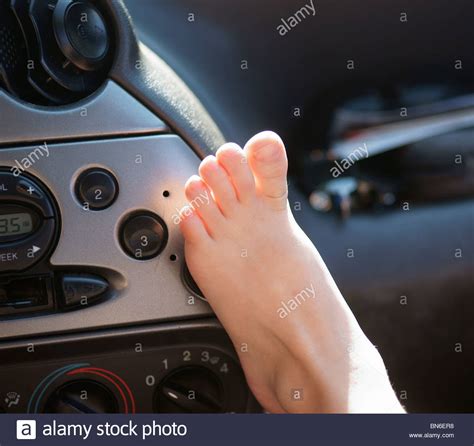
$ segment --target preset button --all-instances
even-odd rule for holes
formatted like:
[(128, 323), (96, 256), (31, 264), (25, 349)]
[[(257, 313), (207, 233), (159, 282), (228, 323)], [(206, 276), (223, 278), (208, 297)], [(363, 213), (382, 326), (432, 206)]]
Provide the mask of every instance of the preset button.
[(147, 260), (155, 257), (161, 253), (165, 246), (168, 238), (168, 233), (165, 222), (158, 216), (149, 212), (140, 212), (130, 217), (122, 226), (121, 231), (121, 241), (122, 247), (127, 254), (137, 260)]
[(93, 168), (87, 170), (80, 175), (76, 183), (76, 194), (79, 201), (85, 208), (96, 211), (105, 209), (112, 205), (118, 195), (118, 185), (117, 181), (112, 173), (104, 169), (98, 168)]

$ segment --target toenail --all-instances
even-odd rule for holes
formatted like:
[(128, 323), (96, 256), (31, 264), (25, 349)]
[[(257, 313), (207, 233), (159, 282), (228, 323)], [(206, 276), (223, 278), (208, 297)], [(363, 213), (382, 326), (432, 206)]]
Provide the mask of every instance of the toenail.
[(192, 183), (192, 191), (197, 194), (202, 193), (205, 189), (205, 187), (201, 180), (200, 181), (196, 181)]
[(203, 160), (202, 165), (203, 168), (215, 170), (218, 166), (216, 158), (213, 156), (209, 156)]
[(269, 143), (262, 146), (255, 150), (255, 158), (260, 161), (268, 161), (277, 159), (280, 157), (281, 151), (280, 147), (274, 143)]
[(196, 175), (194, 175), (188, 179), (185, 185), (185, 186), (187, 189), (196, 187), (196, 183), (200, 183), (202, 181), (200, 177)]
[(191, 194), (198, 194), (201, 189), (201, 188), (198, 182), (192, 182), (191, 185), (190, 190)]
[(234, 153), (241, 153), (242, 151), (241, 147), (239, 146), (235, 143), (228, 143), (225, 147), (224, 145), (225, 152)]
[(239, 154), (241, 151), (238, 147), (229, 145), (230, 146), (226, 146), (221, 150), (220, 155), (220, 156), (229, 157), (234, 157), (234, 156)]

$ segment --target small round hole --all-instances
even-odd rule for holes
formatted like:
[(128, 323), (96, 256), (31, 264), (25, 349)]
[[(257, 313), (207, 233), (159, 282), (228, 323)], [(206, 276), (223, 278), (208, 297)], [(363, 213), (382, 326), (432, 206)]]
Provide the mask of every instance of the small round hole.
[(173, 254), (171, 255), (170, 256), (170, 260), (173, 262), (177, 261), (178, 258), (177, 255)]
[(163, 193), (164, 198), (165, 197), (169, 197), (170, 196), (170, 192), (167, 190), (166, 189)]

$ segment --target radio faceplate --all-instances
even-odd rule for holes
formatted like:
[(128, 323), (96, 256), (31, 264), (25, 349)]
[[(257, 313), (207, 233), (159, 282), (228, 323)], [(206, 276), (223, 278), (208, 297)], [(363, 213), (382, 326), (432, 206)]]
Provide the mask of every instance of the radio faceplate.
[(47, 190), (40, 182), (29, 175), (19, 171), (16, 165), (9, 168), (0, 168), (0, 274), (7, 272), (18, 272), (30, 268), (48, 254), (52, 248), (59, 225), (59, 217), (54, 201)]
[[(37, 207), (45, 215), (55, 215), (59, 218), (44, 218), (59, 227), (57, 245), (53, 244), (52, 251), (34, 266), (21, 271), (12, 271), (0, 273), (0, 282), (11, 289), (11, 281), (35, 280), (39, 277), (52, 281), (52, 293), (61, 297), (45, 309), (55, 312), (44, 317), (38, 308), (31, 308), (30, 315), (34, 313), (37, 317), (0, 321), (0, 339), (40, 334), (47, 334), (204, 316), (213, 314), (210, 307), (183, 284), (181, 272), (184, 266), (183, 239), (177, 223), (180, 209), (187, 203), (183, 186), (188, 178), (198, 170), (199, 159), (179, 137), (172, 135), (151, 136), (56, 144), (48, 144), (49, 156), (40, 158), (19, 175), (41, 184), (43, 192), (55, 198), (53, 209)], [(109, 173), (116, 180), (116, 192), (108, 207), (89, 206), (83, 195), (79, 196), (77, 185), (84, 173), (92, 170)], [(163, 228), (160, 243), (150, 256), (145, 248), (141, 253), (139, 245), (145, 235), (151, 243), (157, 235), (155, 226), (141, 228), (134, 225), (130, 241), (135, 250), (124, 249), (124, 231), (129, 228), (130, 219), (138, 215), (153, 215)], [(0, 149), (0, 164), (9, 172), (38, 147)], [(106, 196), (105, 182), (101, 181), (96, 191), (93, 184), (88, 184), (87, 189), (93, 198)], [(108, 294), (99, 294), (100, 305), (89, 305), (97, 302), (95, 293), (107, 287)], [(16, 309), (14, 313), (25, 312), (15, 300)], [(2, 215), (15, 215), (12, 211), (6, 208)], [(29, 296), (29, 301), (38, 302), (37, 296)], [(19, 205), (28, 205), (26, 197)], [(79, 307), (81, 311), (68, 311)], [(26, 242), (30, 237), (18, 241)]]

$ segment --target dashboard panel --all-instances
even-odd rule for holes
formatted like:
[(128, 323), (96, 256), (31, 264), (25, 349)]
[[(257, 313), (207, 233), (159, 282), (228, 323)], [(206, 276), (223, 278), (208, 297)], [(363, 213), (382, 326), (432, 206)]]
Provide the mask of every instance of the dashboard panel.
[[(185, 265), (183, 240), (178, 227), (181, 209), (186, 203), (182, 185), (198, 168), (200, 156), (218, 147), (223, 136), (200, 102), (168, 65), (138, 42), (123, 2), (58, 0), (50, 3), (18, 1), (0, 3), (2, 43), (10, 45), (0, 60), (0, 304), (0, 412), (25, 413), (247, 412), (260, 410), (248, 388), (233, 346), (191, 277)], [(24, 64), (29, 56), (34, 64), (26, 71)]]
[(0, 402), (0, 413), (67, 413), (71, 414), (90, 413), (184, 413), (203, 412), (208, 413), (251, 412), (258, 411), (258, 407), (247, 388), (244, 376), (227, 337), (220, 326), (211, 319), (179, 325), (166, 324), (139, 328), (119, 329), (97, 335), (84, 334), (45, 338), (38, 338), (31, 342), (15, 341), (1, 344), (0, 351), (1, 366), (0, 377), (2, 383), (8, 383), (6, 398)]
[[(177, 136), (169, 135), (150, 136), (58, 144), (49, 144), (49, 158), (38, 158), (27, 172), (44, 183), (57, 202), (56, 226), (60, 230), (59, 239), (50, 260), (50, 267), (39, 271), (38, 275), (59, 282), (72, 274), (104, 278), (108, 283), (109, 298), (99, 305), (89, 306), (90, 298), (77, 312), (67, 311), (45, 318), (7, 320), (2, 322), (1, 338), (98, 328), (119, 325), (210, 315), (210, 308), (200, 299), (191, 299), (181, 279), (181, 270), (184, 266), (183, 241), (176, 222), (180, 210), (186, 203), (182, 186), (197, 168), (199, 159)], [(150, 237), (143, 244), (152, 244), (155, 235), (147, 232), (146, 221), (138, 222), (138, 226), (130, 231), (127, 227), (129, 217), (149, 214), (159, 216), (166, 233), (156, 235), (161, 238), (159, 250), (148, 256), (146, 252), (129, 254), (123, 244), (123, 237)], [(2, 165), (16, 167), (18, 160), (27, 159), (34, 150), (35, 146), (8, 150), (2, 149)], [(92, 170), (112, 174), (116, 184), (114, 201), (104, 208), (108, 185), (100, 178), (81, 179)], [(52, 240), (42, 242), (34, 238), (9, 247), (8, 252), (24, 261), (19, 249), (30, 250), (35, 246), (45, 253), (50, 249)], [(13, 272), (16, 280), (24, 277), (35, 278), (36, 272), (30, 268), (20, 275), (26, 265), (5, 260), (2, 264), (2, 273)], [(77, 190), (82, 181), (89, 181), (83, 188), (91, 192), (91, 196), (82, 197)], [(61, 305), (57, 299), (53, 306), (59, 311), (64, 305), (64, 297)], [(15, 311), (19, 315), (31, 309), (23, 306)], [(139, 239), (136, 250), (142, 247)], [(102, 206), (95, 209), (95, 203)]]

